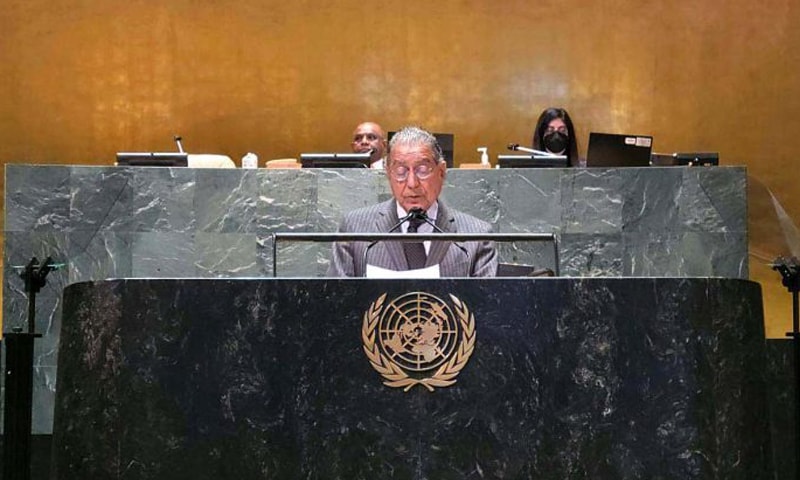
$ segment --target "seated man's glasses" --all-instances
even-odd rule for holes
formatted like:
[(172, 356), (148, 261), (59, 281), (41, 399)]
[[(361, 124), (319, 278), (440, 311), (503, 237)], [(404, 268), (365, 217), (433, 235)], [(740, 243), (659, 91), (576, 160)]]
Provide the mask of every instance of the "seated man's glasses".
[[(413, 167), (414, 176), (419, 180), (425, 180), (431, 176), (435, 168), (434, 164), (427, 163), (423, 163)], [(407, 180), (412, 169), (403, 165), (392, 166), (390, 170), (390, 174), (393, 179), (398, 182), (404, 182)]]

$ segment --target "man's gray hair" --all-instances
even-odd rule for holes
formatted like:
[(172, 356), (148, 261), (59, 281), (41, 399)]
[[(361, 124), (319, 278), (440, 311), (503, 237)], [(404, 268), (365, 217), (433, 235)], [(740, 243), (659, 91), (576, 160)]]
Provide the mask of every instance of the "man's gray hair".
[(437, 162), (446, 162), (441, 148), (435, 136), (422, 128), (415, 126), (406, 126), (394, 134), (389, 142), (388, 147), (387, 160), (393, 148), (397, 145), (423, 145), (428, 147), (433, 153), (436, 158)]

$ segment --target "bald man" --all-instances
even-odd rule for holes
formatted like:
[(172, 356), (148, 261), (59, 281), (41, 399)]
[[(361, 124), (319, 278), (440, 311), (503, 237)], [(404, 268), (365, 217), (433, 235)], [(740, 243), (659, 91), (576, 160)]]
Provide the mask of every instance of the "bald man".
[(377, 123), (371, 122), (365, 122), (358, 125), (353, 134), (352, 147), (353, 153), (361, 153), (372, 152), (370, 159), (370, 168), (377, 169), (381, 169), (384, 167), (385, 155), (387, 144), (383, 129)]

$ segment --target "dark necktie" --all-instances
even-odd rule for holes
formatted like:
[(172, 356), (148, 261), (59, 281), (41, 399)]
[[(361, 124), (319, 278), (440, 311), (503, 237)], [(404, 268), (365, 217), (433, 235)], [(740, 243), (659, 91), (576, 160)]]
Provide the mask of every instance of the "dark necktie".
[[(422, 268), (426, 265), (427, 256), (425, 250), (424, 244), (420, 242), (407, 242), (403, 244), (408, 264), (410, 269), (417, 269)], [(409, 220), (408, 233), (417, 233), (419, 226), (425, 222), (421, 219), (413, 218)]]

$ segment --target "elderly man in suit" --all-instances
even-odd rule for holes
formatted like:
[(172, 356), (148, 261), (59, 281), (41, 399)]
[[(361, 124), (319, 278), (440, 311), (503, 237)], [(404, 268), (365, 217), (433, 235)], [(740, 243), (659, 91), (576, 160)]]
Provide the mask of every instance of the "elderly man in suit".
[[(407, 232), (432, 233), (434, 229), (429, 223), (410, 221), (397, 224), (413, 209), (421, 209), (443, 233), (491, 233), (491, 224), (448, 207), (439, 198), (446, 174), (446, 164), (437, 140), (431, 133), (416, 127), (406, 127), (395, 134), (389, 144), (385, 170), (394, 199), (347, 213), (340, 227), (339, 232)], [(328, 276), (365, 277), (366, 263), (386, 269), (401, 271), (438, 265), (441, 277), (495, 276), (497, 268), (497, 255), (493, 242), (468, 242), (458, 245), (448, 241), (430, 241), (419, 243), (384, 241), (374, 245), (369, 251), (365, 263), (366, 242), (339, 242), (334, 245)]]

